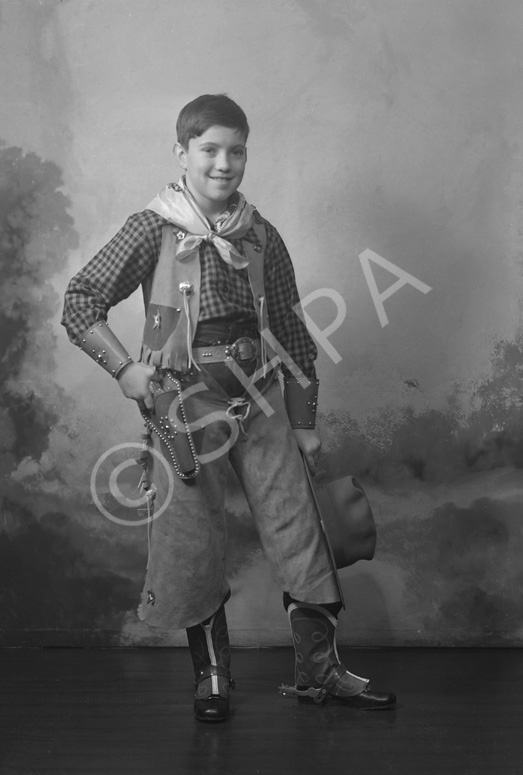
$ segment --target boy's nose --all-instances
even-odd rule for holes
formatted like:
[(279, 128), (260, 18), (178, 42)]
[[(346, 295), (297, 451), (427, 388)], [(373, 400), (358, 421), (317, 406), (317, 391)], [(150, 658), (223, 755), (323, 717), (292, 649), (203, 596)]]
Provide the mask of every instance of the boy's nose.
[(226, 170), (230, 168), (230, 163), (229, 159), (228, 154), (224, 153), (220, 153), (216, 159), (216, 167), (221, 170)]

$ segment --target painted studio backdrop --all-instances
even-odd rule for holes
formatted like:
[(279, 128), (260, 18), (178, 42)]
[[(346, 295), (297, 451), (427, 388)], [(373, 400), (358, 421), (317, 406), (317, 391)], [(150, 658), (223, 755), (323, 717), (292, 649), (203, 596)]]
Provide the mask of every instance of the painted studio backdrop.
[[(250, 120), (249, 157), (242, 191), (281, 232), (293, 257), (300, 289), (319, 341), (320, 423), (326, 451), (337, 452), (364, 484), (374, 507), (379, 535), (376, 557), (341, 572), (348, 611), (341, 621), (340, 643), (358, 645), (523, 645), (523, 475), (522, 191), (521, 102), (523, 9), (519, 0), (327, 0), (148, 0), (0, 0), (0, 147), (1, 387), (0, 644), (66, 645), (184, 645), (185, 633), (149, 631), (134, 614), (147, 558), (147, 532), (136, 507), (141, 467), (124, 463), (138, 455), (142, 423), (134, 404), (123, 398), (117, 384), (69, 341), (60, 322), (63, 293), (70, 277), (137, 211), (179, 173), (171, 151), (179, 108), (200, 93), (226, 92), (243, 106)], [(228, 504), (232, 598), (228, 608), (234, 645), (290, 644), (280, 591), (272, 581), (246, 507), (231, 478)], [(111, 326), (136, 358), (144, 315), (139, 291), (110, 314)]]

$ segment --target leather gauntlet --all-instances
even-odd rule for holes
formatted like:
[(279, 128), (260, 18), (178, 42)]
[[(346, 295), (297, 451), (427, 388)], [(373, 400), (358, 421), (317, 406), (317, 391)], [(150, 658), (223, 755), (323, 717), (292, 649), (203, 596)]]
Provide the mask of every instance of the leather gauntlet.
[(292, 428), (297, 428), (314, 429), (316, 416), (319, 380), (315, 379), (311, 379), (306, 387), (302, 387), (296, 378), (292, 377), (284, 377), (284, 398), (286, 407), (290, 422)]
[(131, 357), (109, 327), (104, 321), (100, 321), (89, 328), (85, 333), (82, 339), (81, 346), (82, 350), (105, 369), (112, 377), (116, 378), (120, 372), (127, 364), (133, 362)]

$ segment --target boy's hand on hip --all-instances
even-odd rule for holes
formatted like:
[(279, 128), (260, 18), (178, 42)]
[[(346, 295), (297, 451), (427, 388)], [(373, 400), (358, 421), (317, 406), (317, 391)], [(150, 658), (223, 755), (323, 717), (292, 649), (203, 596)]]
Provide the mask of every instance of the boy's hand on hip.
[(305, 458), (307, 464), (312, 474), (316, 474), (316, 465), (321, 449), (321, 439), (318, 433), (315, 429), (309, 429), (295, 428), (294, 431), (298, 446)]
[(154, 407), (154, 401), (151, 386), (151, 382), (156, 380), (156, 372), (155, 368), (142, 363), (133, 362), (124, 368), (117, 377), (119, 386), (125, 396), (136, 401), (141, 409), (145, 409), (152, 411)]

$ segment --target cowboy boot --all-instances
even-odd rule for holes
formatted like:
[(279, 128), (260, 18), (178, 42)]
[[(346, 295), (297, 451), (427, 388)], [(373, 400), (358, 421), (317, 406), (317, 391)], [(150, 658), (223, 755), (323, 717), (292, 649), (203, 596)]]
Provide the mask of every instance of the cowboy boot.
[(396, 704), (395, 694), (374, 692), (369, 689), (369, 681), (351, 673), (340, 663), (335, 638), (337, 619), (328, 609), (322, 606), (293, 601), (287, 608), (292, 631), (295, 653), (295, 679), (296, 683), (295, 687), (280, 686), (280, 693), (286, 696), (296, 696), (300, 701), (321, 704), (330, 698), (349, 706), (362, 710), (377, 710), (389, 708)]
[(195, 673), (195, 688), (194, 713), (197, 720), (205, 722), (214, 722), (225, 721), (229, 715), (229, 701), (230, 689), (235, 686), (230, 674), (230, 653), (228, 633), (224, 606), (223, 603), (214, 615), (200, 624), (186, 629), (188, 641)]

